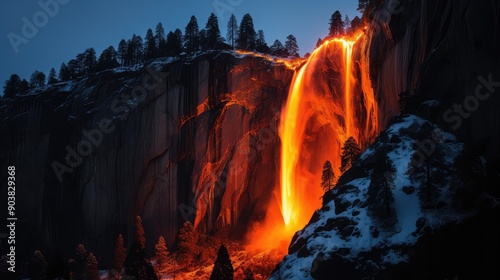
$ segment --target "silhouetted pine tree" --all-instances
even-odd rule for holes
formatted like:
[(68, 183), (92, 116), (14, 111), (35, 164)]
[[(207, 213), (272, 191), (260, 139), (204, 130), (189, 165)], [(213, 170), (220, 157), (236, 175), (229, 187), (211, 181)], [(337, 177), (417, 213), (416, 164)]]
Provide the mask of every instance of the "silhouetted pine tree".
[(128, 48), (127, 43), (128, 42), (123, 39), (119, 42), (118, 49), (118, 58), (119, 56), (121, 66), (127, 65), (125, 63), (127, 56), (127, 50)]
[(166, 55), (167, 51), (166, 40), (165, 35), (165, 31), (163, 27), (161, 22), (156, 25), (155, 30), (155, 35), (154, 35), (157, 48), (157, 52), (154, 57), (162, 57)]
[(426, 123), (422, 127), (423, 132), (420, 138), (416, 140), (413, 146), (415, 152), (412, 156), (410, 163), (410, 167), (408, 171), (412, 182), (421, 184), (418, 194), (421, 200), (427, 204), (423, 207), (433, 207), (436, 198), (440, 187), (446, 184), (446, 178), (449, 174), (450, 170), (446, 163), (445, 155), (440, 144), (433, 140), (436, 132), (430, 124)]
[(145, 242), (144, 229), (142, 224), (142, 220), (140, 216), (136, 216), (136, 218), (134, 226), (135, 231), (134, 232), (134, 241), (138, 243), (141, 247), (141, 248), (145, 248)]
[(197, 241), (197, 237), (192, 224), (187, 220), (181, 227), (178, 234), (177, 239), (177, 244), (179, 261), (187, 265), (190, 264), (194, 256), (194, 253)]
[(114, 256), (112, 267), (110, 271), (109, 272), (109, 279), (120, 279), (122, 276), (123, 271), (123, 267), (126, 257), (126, 247), (125, 249), (124, 244), (123, 235), (119, 234), (116, 241), (115, 245)]
[(383, 0), (358, 0), (358, 6), (357, 10), (360, 11), (363, 15), (363, 19), (370, 20), (373, 18), (373, 12), (377, 10), (379, 6), (383, 3)]
[(166, 268), (166, 267), (168, 260), (168, 251), (165, 240), (162, 236), (160, 236), (156, 245), (155, 246), (155, 253), (156, 265), (155, 270), (157, 274), (157, 275)]
[(147, 257), (143, 248), (140, 244), (134, 241), (127, 255), (124, 265), (124, 274), (128, 277), (136, 277), (136, 279), (147, 280), (156, 280), (158, 279), (152, 266)]
[(184, 49), (189, 53), (193, 53), (199, 50), (199, 29), (196, 17), (193, 15), (190, 20), (185, 29), (184, 38)]
[(219, 249), (218, 252), (216, 261), (215, 261), (213, 269), (210, 278), (210, 280), (233, 280), (234, 276), (234, 271), (228, 252), (226, 247), (222, 244)]
[(341, 13), (337, 10), (332, 14), (329, 24), (330, 24), (329, 31), (329, 36), (332, 37), (343, 35), (344, 31), (344, 22), (343, 22)]
[(97, 64), (97, 71), (100, 71), (117, 67), (120, 65), (117, 60), (118, 55), (116, 51), (112, 45), (104, 50), (103, 51), (99, 57)]
[(320, 38), (319, 37), (316, 44), (316, 48), (317, 48), (323, 44), (323, 40)]
[(350, 25), (351, 21), (347, 14), (346, 14), (344, 18), (344, 22), (343, 20), (344, 26), (344, 34), (346, 34), (350, 32)]
[(321, 180), (321, 186), (325, 192), (330, 191), (333, 187), (335, 183), (335, 175), (330, 161), (327, 160), (324, 164), (323, 167), (322, 175)]
[(19, 89), (18, 92), (21, 93), (25, 92), (29, 90), (29, 83), (25, 80), (27, 79), (22, 79), (19, 85)]
[(227, 40), (232, 48), (234, 49), (235, 48), (235, 44), (237, 40), (238, 36), (238, 25), (236, 17), (234, 14), (231, 14), (227, 26), (227, 37), (226, 35)]
[(20, 84), (21, 82), (20, 77), (16, 74), (12, 74), (8, 80), (5, 83), (3, 93), (4, 91), (4, 97), (12, 97), (19, 93)]
[(199, 49), (200, 51), (204, 51), (208, 50), (208, 46), (207, 33), (205, 29), (203, 29), (199, 31)]
[(49, 262), (47, 268), (47, 279), (55, 279), (59, 280), (66, 279), (70, 279), (69, 274), (69, 270), (68, 265), (63, 259), (59, 251), (57, 251)]
[(221, 36), (220, 29), (219, 30), (218, 20), (217, 16), (213, 13), (211, 13), (206, 24), (205, 28), (206, 32), (207, 48), (210, 49), (218, 49), (220, 44), (223, 40)]
[(289, 56), (298, 57), (299, 57), (299, 52), (298, 54), (299, 49), (296, 38), (291, 34), (287, 36), (287, 40), (285, 42), (285, 49)]
[(100, 278), (98, 267), (98, 263), (96, 257), (91, 253), (90, 253), (87, 258), (85, 265), (85, 280), (99, 280)]
[(31, 277), (32, 280), (42, 280), (47, 279), (47, 263), (42, 253), (38, 250), (36, 250), (33, 255), (30, 262), (29, 269)]
[(54, 84), (58, 82), (56, 71), (54, 68), (51, 68), (49, 72), (49, 73), (48, 77), (47, 82), (49, 85)]
[(45, 81), (46, 77), (44, 73), (40, 71), (34, 71), (30, 78), (30, 86), (31, 88), (35, 88), (45, 86)]
[(346, 141), (341, 149), (342, 149), (341, 160), (341, 165), (340, 170), (342, 173), (346, 171), (348, 169), (356, 162), (359, 157), (361, 153), (361, 152), (360, 148), (355, 139), (351, 136)]
[(145, 40), (145, 60), (149, 60), (154, 58), (157, 57), (158, 53), (158, 48), (156, 43), (156, 39), (153, 34), (153, 32), (151, 28), (149, 28), (146, 33)]
[(369, 206), (369, 210), (373, 217), (386, 221), (390, 224), (387, 218), (391, 217), (392, 213), (394, 198), (392, 191), (393, 187), (393, 180), (394, 172), (396, 171), (386, 152), (379, 148), (375, 153), (375, 156), (378, 160), (370, 175), (370, 184), (368, 188), (368, 197), (367, 201)]
[(354, 32), (361, 27), (362, 27), (363, 23), (361, 19), (357, 16), (355, 16), (352, 20), (350, 24), (350, 32)]
[(276, 39), (270, 48), (270, 53), (275, 56), (281, 57), (285, 57), (287, 54), (287, 53), (284, 46), (283, 45), (278, 39)]
[(85, 266), (87, 259), (88, 254), (87, 253), (85, 248), (82, 244), (78, 244), (75, 250), (75, 254), (73, 259), (70, 259), (70, 261), (68, 261), (72, 277), (71, 279), (77, 280), (81, 280), (85, 279)]
[(97, 64), (96, 53), (94, 49), (92, 48), (88, 48), (84, 51), (83, 56), (82, 62), (83, 70), (83, 74), (87, 75), (94, 72)]
[(166, 52), (167, 56), (177, 56), (181, 54), (182, 50), (182, 34), (180, 30), (181, 29), (176, 29), (177, 34), (173, 32), (169, 32), (167, 36), (166, 47), (167, 45)]
[(265, 40), (264, 31), (262, 30), (258, 30), (257, 35), (256, 46), (256, 50), (257, 52), (266, 53), (270, 53), (270, 49)]
[(237, 48), (244, 50), (255, 50), (256, 44), (256, 33), (255, 31), (252, 17), (248, 13), (243, 16), (243, 17), (241, 21), (238, 33), (238, 39), (236, 40), (237, 46)]

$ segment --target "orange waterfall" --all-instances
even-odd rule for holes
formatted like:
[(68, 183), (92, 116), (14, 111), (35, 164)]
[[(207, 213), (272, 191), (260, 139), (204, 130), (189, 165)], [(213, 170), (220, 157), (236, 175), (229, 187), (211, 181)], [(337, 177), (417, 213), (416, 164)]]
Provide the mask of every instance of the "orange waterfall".
[(277, 248), (285, 253), (293, 234), (304, 227), (315, 210), (321, 207), (321, 199), (324, 193), (320, 186), (320, 181), (323, 163), (328, 159), (332, 164), (336, 178), (339, 174), (341, 148), (348, 136), (353, 136), (363, 149), (379, 132), (378, 115), (379, 111), (374, 96), (368, 72), (369, 67), (366, 53), (359, 52), (361, 44), (369, 43), (360, 34), (352, 39), (338, 38), (327, 40), (313, 52), (303, 64), (295, 69), (295, 75), (289, 90), (288, 99), (280, 115), (279, 134), (281, 141), (280, 170), (279, 178), (280, 186), (275, 199), (270, 205), (265, 220), (260, 224), (256, 224), (248, 237), (248, 247), (264, 249)]
[(312, 53), (306, 63), (298, 70), (291, 85), (287, 102), (282, 112), (279, 131), (281, 142), (281, 172), (280, 176), (281, 192), (281, 211), (284, 224), (288, 231), (294, 232), (305, 226), (314, 211), (320, 207), (323, 191), (320, 187), (321, 172), (323, 163), (327, 160), (331, 161), (336, 176), (339, 176), (341, 147), (348, 137), (352, 136), (359, 141), (371, 138), (373, 133), (378, 132), (377, 116), (378, 112), (372, 90), (365, 90), (363, 85), (356, 87), (356, 83), (360, 85), (362, 81), (357, 81), (354, 74), (353, 47), (362, 34), (351, 40), (344, 38), (336, 38), (326, 41)]

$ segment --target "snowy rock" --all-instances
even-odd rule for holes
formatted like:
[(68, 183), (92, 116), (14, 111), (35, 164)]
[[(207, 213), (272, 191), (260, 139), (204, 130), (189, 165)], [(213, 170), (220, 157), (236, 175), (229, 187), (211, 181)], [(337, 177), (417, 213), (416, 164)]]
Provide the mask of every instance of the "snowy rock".
[[(444, 239), (447, 233), (455, 231), (454, 225), (466, 221), (478, 214), (480, 209), (488, 206), (464, 210), (463, 206), (452, 206), (452, 201), (460, 201), (465, 187), (460, 178), (462, 170), (456, 165), (464, 146), (454, 138), (425, 120), (413, 115), (400, 115), (395, 118), (385, 132), (387, 137), (381, 137), (367, 148), (354, 168), (358, 170), (355, 177), (348, 171), (343, 174), (335, 188), (324, 195), (322, 208), (314, 213), (307, 226), (296, 233), (290, 245), (288, 254), (274, 271), (271, 279), (424, 279), (430, 268), (423, 265), (436, 242), (445, 242), (447, 246), (464, 238), (461, 233), (457, 233), (460, 237)], [(436, 182), (436, 177), (430, 177), (431, 182), (427, 182), (427, 178), (416, 173), (423, 172), (414, 165), (423, 164), (411, 159), (421, 152), (417, 143), (425, 139), (433, 139), (435, 153), (440, 155), (441, 164), (429, 163), (431, 175), (446, 177)], [(447, 262), (446, 258), (456, 253), (456, 249), (442, 251), (436, 258), (441, 262)], [(380, 170), (381, 158), (386, 155), (388, 159), (388, 170)], [(385, 184), (375, 184), (385, 177), (389, 199), (378, 195), (383, 194)], [(384, 141), (394, 137), (400, 139), (397, 143)], [(432, 191), (432, 196), (428, 197), (429, 185), (436, 189)], [(483, 201), (480, 195), (476, 194), (477, 201)], [(444, 137), (432, 137), (437, 134)]]

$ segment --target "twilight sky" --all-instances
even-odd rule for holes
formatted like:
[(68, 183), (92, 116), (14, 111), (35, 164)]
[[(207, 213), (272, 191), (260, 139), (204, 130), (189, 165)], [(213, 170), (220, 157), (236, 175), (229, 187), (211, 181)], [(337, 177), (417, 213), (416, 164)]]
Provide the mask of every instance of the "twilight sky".
[[(234, 13), (239, 23), (244, 14), (249, 13), (253, 18), (255, 30), (263, 29), (266, 40), (269, 46), (278, 38), (283, 44), (290, 33), (297, 38), (301, 55), (314, 50), (317, 39), (327, 35), (329, 18), (335, 10), (339, 10), (343, 16), (347, 15), (351, 18), (361, 15), (356, 10), (358, 1), (354, 0), (282, 0), (278, 1), (274, 0), (149, 0), (140, 1), (132, 0), (89, 0), (85, 1), (69, 0), (38, 0), (0, 1), (0, 32), (2, 36), (0, 42), (0, 83), (2, 87), (1, 94), (6, 80), (14, 73), (29, 81), (30, 76), (36, 69), (47, 74), (52, 66), (58, 72), (62, 62), (67, 62), (89, 47), (94, 47), (98, 58), (103, 49), (111, 45), (117, 48), (120, 39), (130, 39), (133, 33), (139, 35), (144, 39), (147, 29), (155, 27), (158, 22), (162, 23), (167, 33), (179, 27), (183, 32), (191, 16), (196, 15), (200, 29), (204, 28), (210, 13), (217, 14), (222, 37), (226, 36), (227, 24), (230, 14)], [(13, 46), (11, 40), (17, 41), (17, 46)], [(29, 29), (31, 24), (38, 30)], [(43, 2), (47, 5), (44, 13)]]

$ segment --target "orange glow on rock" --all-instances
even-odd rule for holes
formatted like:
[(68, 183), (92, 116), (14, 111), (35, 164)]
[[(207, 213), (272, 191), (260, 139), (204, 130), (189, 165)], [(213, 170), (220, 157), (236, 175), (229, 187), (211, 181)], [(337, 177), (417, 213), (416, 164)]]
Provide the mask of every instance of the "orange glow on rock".
[(274, 62), (283, 64), (288, 68), (294, 70), (302, 64), (306, 59), (302, 58), (280, 58), (274, 57), (261, 53), (249, 51), (241, 50), (235, 50), (236, 53), (243, 55), (250, 55), (254, 57), (260, 57), (268, 60)]

